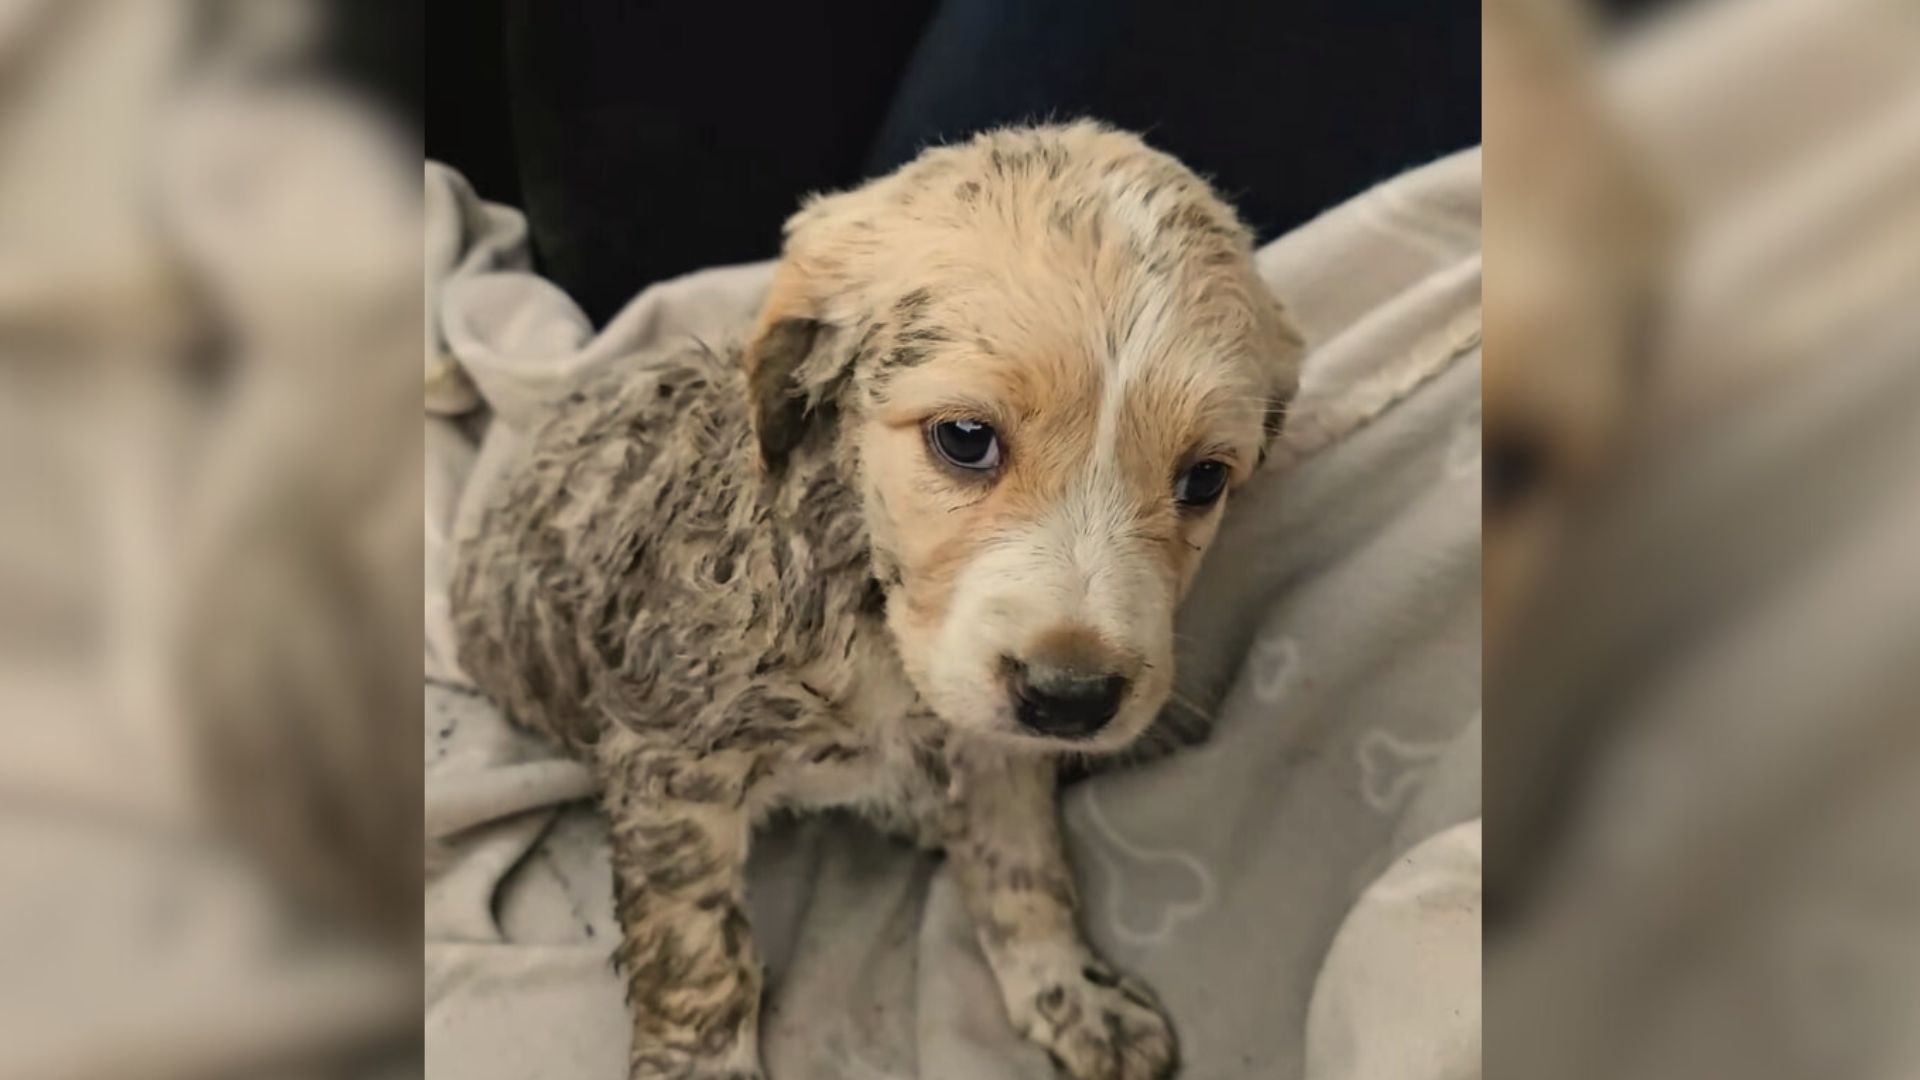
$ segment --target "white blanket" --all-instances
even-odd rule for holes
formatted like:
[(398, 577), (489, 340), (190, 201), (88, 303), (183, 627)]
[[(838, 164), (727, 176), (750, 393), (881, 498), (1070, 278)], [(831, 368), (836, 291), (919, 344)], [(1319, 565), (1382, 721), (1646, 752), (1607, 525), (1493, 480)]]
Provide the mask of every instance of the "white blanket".
[[(1090, 936), (1116, 963), (1148, 979), (1174, 1014), (1189, 1078), (1473, 1077), (1479, 1074), (1479, 155), (1471, 151), (1391, 181), (1266, 247), (1261, 270), (1293, 311), (1313, 350), (1285, 449), (1234, 507), (1183, 615), (1182, 694), (1215, 720), (1207, 744), (1074, 786), (1063, 801)], [(648, 290), (597, 335), (565, 295), (527, 270), (523, 224), (514, 212), (481, 204), (456, 174), (428, 165), (430, 294), (428, 393), (426, 812), (432, 852), (426, 916), (427, 1059), (430, 1076), (468, 1080), (624, 1076), (628, 1023), (609, 951), (615, 936), (604, 820), (585, 802), (591, 778), (534, 738), (516, 732), (466, 684), (454, 663), (444, 593), (449, 540), (462, 513), (540, 410), (585, 370), (620, 364), (677, 335), (724, 336), (753, 317), (770, 265), (704, 271)], [(781, 827), (758, 840), (750, 875), (753, 921), (770, 973), (761, 1044), (777, 1080), (1049, 1078), (1049, 1063), (1010, 1029), (948, 874), (939, 863), (840, 819), (822, 818)]]

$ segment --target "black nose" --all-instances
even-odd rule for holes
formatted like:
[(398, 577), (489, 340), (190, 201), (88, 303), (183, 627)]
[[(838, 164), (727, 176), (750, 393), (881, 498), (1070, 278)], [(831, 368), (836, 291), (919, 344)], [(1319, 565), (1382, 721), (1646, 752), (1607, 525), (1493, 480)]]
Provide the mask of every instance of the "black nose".
[(1129, 680), (1117, 674), (1075, 672), (1028, 664), (1009, 659), (1007, 664), (1008, 680), (1020, 724), (1038, 733), (1054, 737), (1073, 738), (1090, 736), (1106, 725), (1116, 713), (1129, 687)]

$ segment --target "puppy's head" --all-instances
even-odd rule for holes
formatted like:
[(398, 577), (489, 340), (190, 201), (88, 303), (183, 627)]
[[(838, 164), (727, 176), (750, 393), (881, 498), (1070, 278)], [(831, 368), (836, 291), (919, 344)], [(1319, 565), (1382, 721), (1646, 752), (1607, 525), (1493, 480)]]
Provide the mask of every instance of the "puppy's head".
[(887, 592), (887, 618), (907, 672), (924, 700), (949, 724), (1039, 745), (1097, 751), (1121, 748), (1149, 725), (1172, 684), (1174, 609), (1216, 530), (1224, 504), (1260, 462), (1294, 389), (1302, 344), (1254, 272), (1249, 232), (1197, 176), (1129, 135), (1080, 124), (992, 133), (927, 154), (894, 175), (855, 191), (814, 200), (789, 222), (784, 260), (747, 354), (756, 429), (767, 468), (779, 471), (795, 453), (836, 453), (864, 497), (875, 575)]

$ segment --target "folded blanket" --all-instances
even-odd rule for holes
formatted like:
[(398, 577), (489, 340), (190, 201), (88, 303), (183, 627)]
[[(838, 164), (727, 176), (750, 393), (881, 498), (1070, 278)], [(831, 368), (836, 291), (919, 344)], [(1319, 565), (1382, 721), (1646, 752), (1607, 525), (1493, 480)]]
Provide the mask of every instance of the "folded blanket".
[[(1260, 269), (1293, 311), (1313, 350), (1283, 450), (1233, 507), (1183, 614), (1180, 705), (1211, 731), (1205, 744), (1072, 786), (1063, 807), (1092, 941), (1156, 988), (1179, 1026), (1188, 1077), (1473, 1077), (1479, 1070), (1479, 159), (1476, 151), (1441, 161), (1372, 190), (1262, 250)], [(427, 1059), (432, 1075), (467, 1078), (623, 1076), (629, 1026), (610, 952), (615, 935), (604, 821), (583, 798), (592, 788), (586, 771), (513, 727), (465, 683), (454, 662), (444, 591), (450, 540), (529, 425), (576, 380), (683, 335), (722, 337), (752, 319), (771, 265), (708, 270), (646, 291), (596, 336), (577, 306), (526, 269), (523, 223), (510, 211), (481, 204), (455, 173), (428, 165), (432, 305), (428, 346), (426, 809), (431, 850), (426, 918)], [(782, 823), (758, 838), (749, 874), (753, 922), (770, 973), (761, 1044), (771, 1074), (784, 1080), (1048, 1078), (1045, 1056), (1011, 1031), (952, 882), (939, 862), (836, 817)]]

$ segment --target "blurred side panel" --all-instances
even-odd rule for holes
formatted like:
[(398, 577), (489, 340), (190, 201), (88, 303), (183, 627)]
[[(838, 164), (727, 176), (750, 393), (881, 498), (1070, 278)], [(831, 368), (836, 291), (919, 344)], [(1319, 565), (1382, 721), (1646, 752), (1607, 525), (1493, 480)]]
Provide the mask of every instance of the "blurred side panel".
[(415, 727), (421, 467), (414, 356), (422, 340), (418, 6), (259, 0), (20, 0), (0, 6), (0, 806), (0, 1078), (406, 1075), (418, 1072), (419, 760)]
[(1486, 196), (1489, 660), (1487, 672), (1487, 1068), (1492, 1077), (1894, 1077), (1920, 1075), (1920, 732), (1920, 7), (1904, 0), (1756, 0), (1668, 5), (1609, 37), (1573, 2), (1488, 0)]

